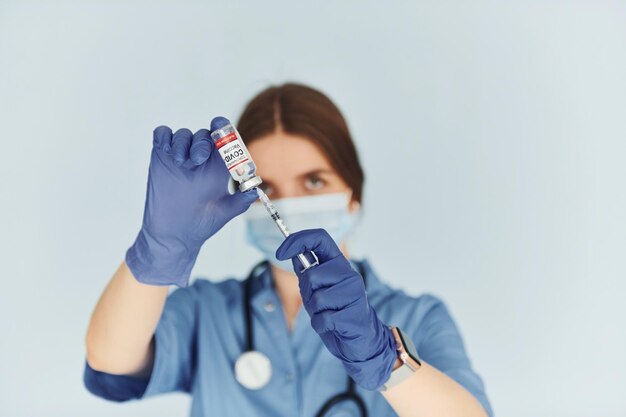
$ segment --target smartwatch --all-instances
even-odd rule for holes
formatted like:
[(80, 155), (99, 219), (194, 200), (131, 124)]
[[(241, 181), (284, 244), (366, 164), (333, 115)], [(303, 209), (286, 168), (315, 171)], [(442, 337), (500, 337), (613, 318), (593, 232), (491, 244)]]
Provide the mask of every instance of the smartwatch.
[(403, 381), (409, 377), (421, 367), (421, 363), (418, 358), (417, 352), (414, 345), (408, 336), (399, 328), (394, 326), (390, 326), (396, 342), (396, 347), (398, 355), (402, 362), (401, 366), (394, 370), (392, 372), (389, 378), (378, 391), (385, 391)]

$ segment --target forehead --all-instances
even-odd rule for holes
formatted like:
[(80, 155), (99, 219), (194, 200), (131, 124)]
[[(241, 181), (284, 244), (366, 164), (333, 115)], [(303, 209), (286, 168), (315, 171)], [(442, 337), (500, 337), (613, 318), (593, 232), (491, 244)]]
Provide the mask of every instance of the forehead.
[(305, 137), (282, 132), (276, 132), (257, 139), (247, 146), (250, 153), (257, 167), (257, 173), (262, 177), (277, 179), (287, 176), (295, 176), (315, 170), (321, 169), (334, 171), (325, 155), (312, 141)]

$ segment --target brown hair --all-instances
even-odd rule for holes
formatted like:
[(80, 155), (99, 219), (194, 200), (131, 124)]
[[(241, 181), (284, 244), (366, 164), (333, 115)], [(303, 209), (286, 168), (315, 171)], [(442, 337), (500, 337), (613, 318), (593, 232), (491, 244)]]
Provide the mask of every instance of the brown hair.
[(352, 190), (352, 198), (360, 203), (362, 198), (364, 174), (346, 122), (336, 105), (322, 92), (304, 85), (293, 83), (287, 83), (277, 86), (271, 86), (260, 92), (248, 102), (237, 124), (237, 128), (245, 142), (248, 144), (279, 129), (287, 133), (306, 137), (316, 145), (328, 159), (333, 168)]

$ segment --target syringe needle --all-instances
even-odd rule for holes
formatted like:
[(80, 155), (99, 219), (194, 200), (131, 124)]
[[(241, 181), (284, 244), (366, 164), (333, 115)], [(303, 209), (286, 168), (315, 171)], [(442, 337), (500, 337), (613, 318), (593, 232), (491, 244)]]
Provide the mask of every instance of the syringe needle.
[[(290, 232), (284, 223), (279, 214), (277, 210), (269, 198), (261, 189), (257, 187), (259, 198), (281, 232), (285, 238), (289, 236)], [(303, 253), (297, 255), (304, 268), (301, 272), (303, 272), (308, 269), (315, 265), (319, 264), (317, 257), (312, 250), (311, 253), (315, 259), (315, 260), (312, 264)]]
[(290, 234), (288, 229), (280, 217), (278, 212), (267, 195), (259, 188), (257, 188), (258, 194), (261, 201), (271, 217), (277, 225), (282, 234), (287, 238)]

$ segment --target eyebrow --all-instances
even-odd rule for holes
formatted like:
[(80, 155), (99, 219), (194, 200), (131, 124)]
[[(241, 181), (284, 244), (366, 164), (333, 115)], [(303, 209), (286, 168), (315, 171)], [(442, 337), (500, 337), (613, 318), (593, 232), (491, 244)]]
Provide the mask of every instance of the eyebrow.
[(302, 178), (307, 177), (314, 174), (330, 174), (333, 172), (327, 169), (314, 169), (316, 170), (309, 171), (304, 173), (297, 176), (297, 178)]
[[(300, 179), (305, 178), (311, 175), (316, 174), (331, 174), (334, 172), (333, 171), (326, 169), (313, 169), (315, 170), (308, 171), (299, 175), (295, 178)], [(267, 184), (272, 185), (272, 182), (267, 180), (262, 181)]]

